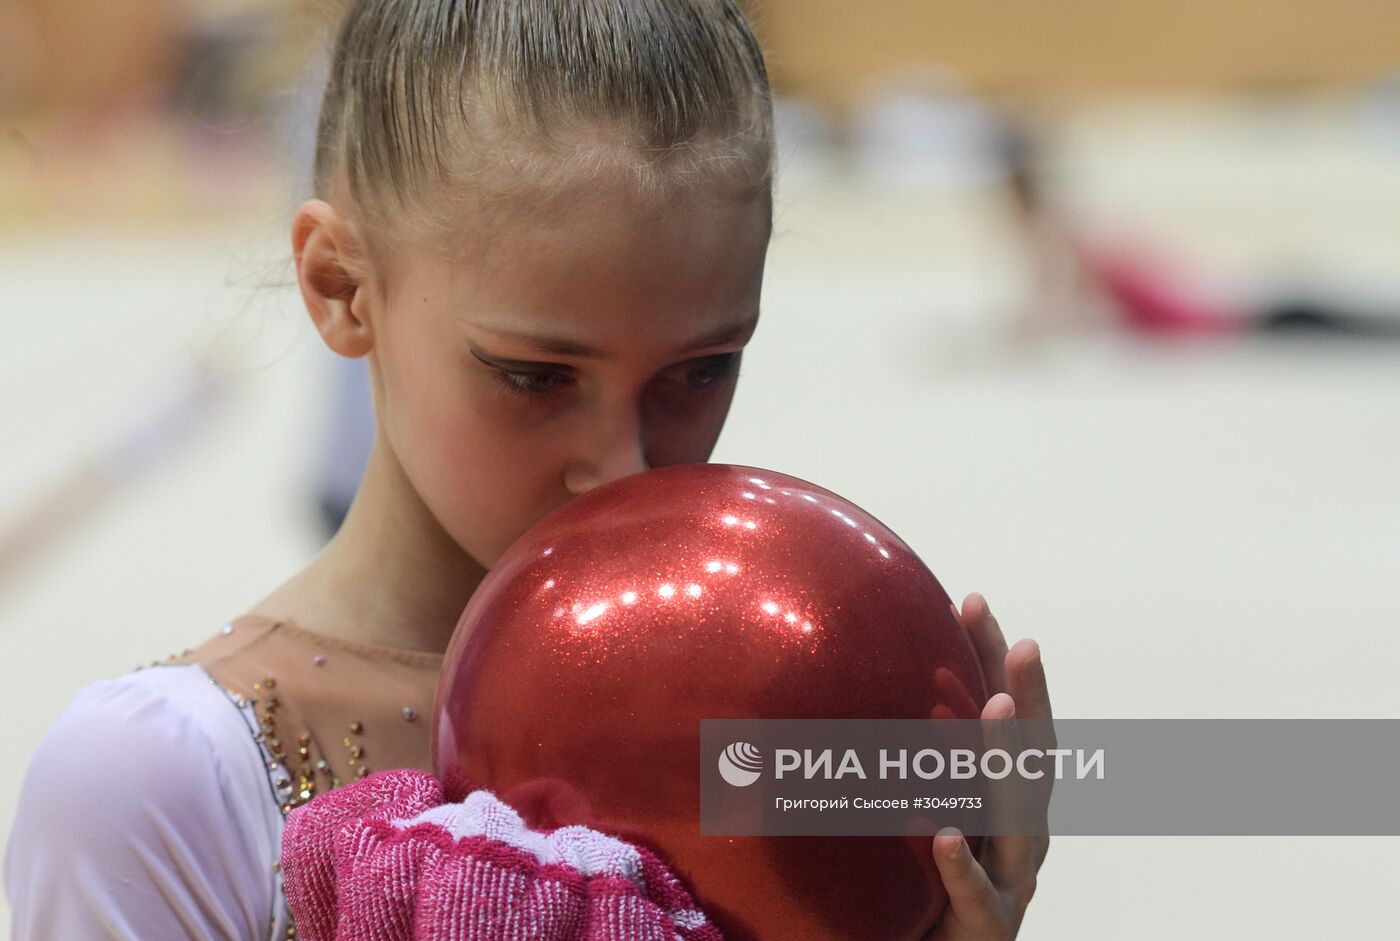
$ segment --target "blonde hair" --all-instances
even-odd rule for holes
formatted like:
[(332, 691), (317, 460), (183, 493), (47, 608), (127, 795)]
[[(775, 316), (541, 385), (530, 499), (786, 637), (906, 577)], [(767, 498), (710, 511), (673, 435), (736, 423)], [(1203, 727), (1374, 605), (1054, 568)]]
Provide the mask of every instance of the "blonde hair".
[(406, 212), (417, 222), (446, 224), (451, 205), (466, 189), (479, 199), (489, 175), (495, 192), (617, 165), (631, 171), (640, 187), (655, 189), (699, 179), (714, 179), (757, 193), (769, 187), (772, 158), (772, 109), (767, 74), (760, 47), (735, 0), (353, 0), (339, 27), (319, 122), (313, 179), (318, 197), (341, 185), (365, 220), (385, 226)]

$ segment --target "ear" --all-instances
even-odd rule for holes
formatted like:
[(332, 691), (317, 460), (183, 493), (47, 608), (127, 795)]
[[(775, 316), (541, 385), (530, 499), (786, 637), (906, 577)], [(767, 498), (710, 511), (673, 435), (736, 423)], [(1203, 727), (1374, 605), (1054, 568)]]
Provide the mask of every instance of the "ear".
[(295, 214), (292, 225), (292, 244), (300, 289), (313, 323), (325, 343), (333, 352), (348, 358), (362, 357), (373, 349), (374, 337), (366, 303), (370, 296), (367, 287), (370, 271), (363, 246), (346, 218), (327, 202), (317, 199), (304, 202)]

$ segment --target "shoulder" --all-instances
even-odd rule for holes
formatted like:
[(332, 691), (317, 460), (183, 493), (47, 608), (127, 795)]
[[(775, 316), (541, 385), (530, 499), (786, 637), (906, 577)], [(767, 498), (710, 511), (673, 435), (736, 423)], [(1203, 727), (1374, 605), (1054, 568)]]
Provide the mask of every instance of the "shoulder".
[(89, 783), (141, 786), (151, 794), (167, 792), (170, 786), (197, 782), (237, 784), (239, 768), (257, 759), (251, 733), (238, 705), (198, 666), (187, 665), (150, 667), (116, 679), (95, 683), (80, 690), (41, 743), (31, 766), (31, 774), (76, 769), (89, 776)]
[(270, 862), (275, 859), (281, 824), (244, 712), (196, 665), (154, 667), (82, 688), (43, 740), (26, 773), (7, 852), (6, 879), (17, 927), (34, 929), (17, 937), (59, 936), (58, 926), (84, 938), (83, 917), (118, 923), (129, 916), (132, 936), (164, 937), (156, 923), (166, 915), (178, 922), (210, 917), (221, 926), (212, 936), (257, 936), (230, 930), (234, 922), (266, 926), (273, 885)]
[(25, 809), (80, 815), (99, 793), (103, 809), (121, 807), (127, 820), (158, 812), (167, 819), (196, 818), (213, 803), (225, 815), (234, 812), (238, 818), (256, 820), (264, 808), (275, 811), (248, 716), (198, 665), (157, 666), (83, 688), (44, 738), (31, 763), (25, 782)]

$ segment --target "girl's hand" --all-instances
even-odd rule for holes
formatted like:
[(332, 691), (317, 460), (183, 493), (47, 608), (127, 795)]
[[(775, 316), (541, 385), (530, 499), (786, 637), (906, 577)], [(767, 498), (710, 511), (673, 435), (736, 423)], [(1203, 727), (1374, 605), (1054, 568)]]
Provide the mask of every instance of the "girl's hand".
[[(998, 835), (986, 838), (980, 859), (973, 857), (962, 834), (950, 827), (936, 835), (932, 855), (949, 897), (949, 907), (926, 941), (1005, 941), (1016, 937), (1025, 911), (1035, 891), (1038, 871), (1048, 851), (1048, 810), (1053, 779), (1050, 774), (1032, 782), (1012, 774), (991, 784), (989, 808), (993, 814), (1029, 813), (1039, 836)], [(982, 713), (981, 720), (1038, 719), (1027, 732), (1026, 746), (1044, 750), (1056, 747), (1049, 696), (1038, 643), (1025, 638), (1010, 649), (984, 598), (975, 592), (965, 599), (959, 619), (975, 644), (992, 695)], [(1019, 722), (999, 724), (1000, 747), (1020, 748)]]

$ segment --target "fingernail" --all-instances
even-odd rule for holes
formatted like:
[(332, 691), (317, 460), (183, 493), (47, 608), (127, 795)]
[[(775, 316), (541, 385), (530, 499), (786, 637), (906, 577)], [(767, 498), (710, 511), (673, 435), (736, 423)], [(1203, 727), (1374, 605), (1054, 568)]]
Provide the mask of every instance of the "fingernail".
[(1009, 693), (997, 693), (989, 698), (988, 705), (990, 704), (990, 700), (999, 696), (1003, 696), (1008, 700), (1010, 709), (1008, 715), (1004, 716), (1002, 720), (996, 721), (1004, 721), (1015, 717), (1015, 700), (1011, 697)]

